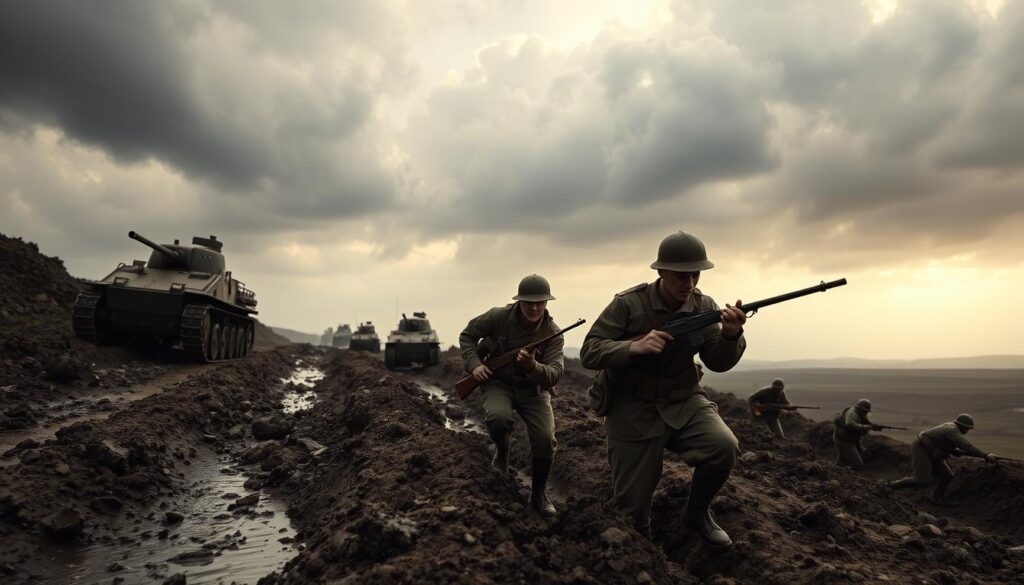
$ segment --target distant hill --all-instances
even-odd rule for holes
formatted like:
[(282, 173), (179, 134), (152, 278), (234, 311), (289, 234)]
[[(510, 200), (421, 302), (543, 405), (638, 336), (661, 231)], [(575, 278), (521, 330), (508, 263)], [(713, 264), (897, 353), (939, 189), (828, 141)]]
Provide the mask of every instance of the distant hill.
[(807, 359), (774, 361), (742, 359), (735, 369), (742, 370), (842, 368), (851, 369), (1024, 369), (1024, 355), (986, 355), (982, 356), (904, 360), (869, 359), (846, 357), (826, 359)]
[(305, 333), (284, 328), (271, 326), (271, 329), (276, 333), (286, 338), (294, 343), (308, 343), (314, 345), (319, 345), (320, 341), (320, 335)]

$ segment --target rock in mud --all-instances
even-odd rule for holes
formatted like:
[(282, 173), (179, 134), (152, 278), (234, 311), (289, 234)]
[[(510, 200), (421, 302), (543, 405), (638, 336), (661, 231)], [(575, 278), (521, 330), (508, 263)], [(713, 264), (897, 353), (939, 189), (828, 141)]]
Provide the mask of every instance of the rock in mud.
[(279, 414), (274, 414), (261, 417), (253, 421), (251, 428), (253, 436), (258, 440), (277, 440), (285, 438), (294, 428), (294, 422), (292, 418)]
[(171, 525), (180, 523), (184, 520), (184, 516), (182, 513), (175, 511), (167, 511), (163, 523), (166, 525)]
[(165, 580), (164, 580), (162, 585), (187, 585), (186, 575), (179, 573), (171, 576)]
[(69, 384), (82, 378), (87, 369), (83, 365), (79, 360), (67, 353), (63, 353), (56, 357), (47, 360), (44, 366), (44, 375), (46, 379), (62, 384)]
[(73, 509), (69, 508), (65, 508), (44, 519), (41, 525), (44, 534), (50, 538), (58, 541), (72, 543), (80, 541), (84, 533), (84, 521), (79, 513)]

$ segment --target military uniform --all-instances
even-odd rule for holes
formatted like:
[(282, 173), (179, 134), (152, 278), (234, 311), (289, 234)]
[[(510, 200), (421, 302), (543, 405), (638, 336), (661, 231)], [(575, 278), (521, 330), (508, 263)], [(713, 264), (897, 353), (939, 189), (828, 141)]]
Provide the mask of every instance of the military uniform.
[(756, 392), (748, 398), (752, 416), (754, 421), (764, 425), (770, 432), (776, 436), (781, 437), (785, 436), (779, 420), (781, 412), (780, 410), (766, 410), (762, 412), (758, 410), (757, 406), (767, 404), (790, 404), (783, 388), (774, 386), (768, 386)]
[[(518, 413), (525, 423), (530, 439), (533, 458), (552, 460), (557, 445), (550, 392), (560, 379), (564, 370), (563, 337), (556, 337), (545, 345), (541, 354), (537, 356), (533, 371), (525, 371), (515, 362), (494, 372), (494, 376), (481, 385), (487, 427), (492, 434), (511, 432), (514, 425), (513, 412)], [(533, 341), (557, 332), (559, 328), (547, 312), (536, 326), (528, 329), (521, 326), (517, 305), (513, 303), (503, 307), (496, 307), (472, 319), (460, 335), (460, 346), (466, 371), (471, 374), (473, 369), (483, 364), (478, 347), (487, 348), (489, 354), (495, 356), (527, 345)]]
[[(679, 453), (688, 464), (696, 468), (691, 489), (691, 502), (699, 485), (714, 484), (704, 489), (704, 511), (727, 477), (735, 462), (739, 443), (699, 385), (702, 373), (693, 356), (699, 354), (702, 362), (713, 371), (725, 372), (737, 364), (747, 345), (742, 333), (735, 339), (723, 338), (720, 324), (707, 327), (694, 338), (672, 342), (659, 354), (630, 357), (629, 350), (631, 339), (658, 328), (665, 320), (702, 312), (720, 310), (714, 300), (695, 290), (677, 311), (669, 310), (659, 291), (660, 279), (654, 283), (642, 284), (617, 294), (594, 323), (584, 341), (581, 353), (582, 364), (589, 369), (604, 370), (608, 383), (606, 427), (609, 459), (613, 480), (613, 504), (619, 512), (631, 517), (639, 530), (648, 532), (653, 494), (662, 474), (664, 448)], [(704, 482), (698, 481), (702, 474), (714, 478)]]
[(932, 496), (934, 500), (942, 502), (947, 488), (954, 476), (946, 460), (953, 454), (962, 454), (985, 458), (986, 453), (974, 446), (958, 428), (956, 422), (947, 422), (921, 432), (911, 445), (913, 475), (891, 482), (890, 486), (896, 488), (929, 486), (935, 483), (935, 490)]
[(838, 452), (836, 466), (848, 466), (855, 470), (864, 468), (863, 453), (861, 442), (862, 437), (872, 430), (873, 425), (868, 418), (868, 413), (855, 407), (848, 407), (840, 416), (834, 429), (833, 440)]

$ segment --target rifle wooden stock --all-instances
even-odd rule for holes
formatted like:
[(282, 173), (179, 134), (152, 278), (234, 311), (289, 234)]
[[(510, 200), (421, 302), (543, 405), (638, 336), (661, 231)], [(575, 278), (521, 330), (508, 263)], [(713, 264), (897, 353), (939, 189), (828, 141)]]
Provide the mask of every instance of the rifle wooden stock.
[[(517, 357), (520, 351), (525, 350), (532, 353), (549, 341), (564, 334), (564, 333), (585, 323), (585, 319), (578, 319), (575, 323), (541, 339), (521, 347), (504, 353), (492, 359), (485, 359), (483, 364), (492, 370), (492, 372), (511, 364)], [(456, 382), (455, 388), (459, 397), (464, 400), (482, 383), (469, 374)]]

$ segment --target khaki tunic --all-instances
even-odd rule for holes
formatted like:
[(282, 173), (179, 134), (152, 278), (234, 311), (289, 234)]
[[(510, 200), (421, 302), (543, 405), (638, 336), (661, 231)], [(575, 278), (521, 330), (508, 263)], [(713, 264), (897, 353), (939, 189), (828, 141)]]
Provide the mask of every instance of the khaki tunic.
[[(747, 345), (742, 333), (736, 340), (728, 340), (721, 335), (721, 324), (715, 324), (698, 333), (700, 340), (678, 340), (669, 345), (661, 355), (632, 358), (628, 354), (631, 338), (648, 333), (651, 329), (639, 293), (648, 295), (656, 319), (664, 319), (720, 309), (714, 300), (696, 290), (682, 307), (675, 313), (668, 308), (658, 292), (659, 280), (647, 285), (640, 285), (616, 295), (594, 323), (585, 339), (581, 352), (582, 363), (586, 368), (611, 370), (613, 379), (606, 425), (609, 438), (633, 441), (646, 440), (664, 436), (666, 428), (679, 429), (687, 423), (699, 407), (688, 399), (700, 391), (699, 382), (702, 374), (693, 359), (698, 354), (706, 367), (717, 372), (725, 372), (737, 364)], [(648, 383), (641, 387), (634, 383), (637, 370), (654, 371), (660, 376), (660, 388)]]
[(911, 445), (913, 475), (896, 481), (897, 487), (910, 486), (924, 486), (932, 484), (938, 479), (950, 481), (953, 477), (953, 473), (945, 460), (957, 451), (984, 458), (985, 452), (974, 446), (958, 429), (954, 422), (947, 422), (921, 432)]
[[(525, 371), (515, 363), (495, 371), (493, 377), (481, 385), (481, 399), (488, 428), (492, 435), (511, 432), (514, 425), (513, 413), (517, 413), (526, 425), (533, 458), (551, 460), (557, 447), (554, 419), (550, 392), (559, 381), (564, 371), (563, 340), (561, 336), (550, 341), (536, 358), (532, 371)], [(478, 347), (484, 347), (494, 356), (525, 346), (536, 338), (556, 333), (559, 329), (546, 311), (538, 325), (532, 328), (523, 328), (519, 321), (517, 303), (502, 307), (496, 307), (471, 320), (460, 336), (460, 344), (465, 370), (470, 374), (475, 367), (483, 364)]]
[(833, 433), (833, 441), (837, 449), (837, 457), (836, 464), (840, 466), (848, 465), (858, 471), (864, 467), (863, 454), (861, 443), (861, 438), (871, 430), (871, 425), (866, 412), (862, 415), (856, 408), (848, 407), (843, 415), (840, 426), (836, 427)]
[(735, 464), (738, 441), (719, 415), (715, 404), (707, 399), (699, 387), (701, 373), (694, 361), (696, 354), (713, 371), (727, 371), (738, 362), (745, 348), (743, 335), (733, 341), (722, 337), (720, 323), (706, 328), (694, 339), (673, 341), (660, 355), (631, 358), (628, 353), (631, 338), (648, 333), (652, 327), (639, 294), (647, 295), (658, 326), (663, 320), (700, 312), (719, 310), (719, 305), (696, 289), (688, 301), (675, 313), (668, 308), (658, 292), (659, 280), (649, 285), (639, 285), (617, 295), (596, 320), (585, 339), (581, 353), (582, 364), (589, 369), (605, 369), (610, 379), (606, 424), (609, 460), (613, 482), (613, 504), (619, 512), (632, 518), (639, 530), (649, 527), (653, 494), (661, 478), (665, 448), (677, 452), (691, 466), (727, 470)]

